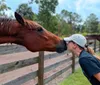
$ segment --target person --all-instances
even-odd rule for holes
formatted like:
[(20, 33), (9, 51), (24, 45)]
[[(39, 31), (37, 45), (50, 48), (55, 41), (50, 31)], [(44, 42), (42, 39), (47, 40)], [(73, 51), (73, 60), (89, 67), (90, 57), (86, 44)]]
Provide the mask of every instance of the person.
[(75, 54), (75, 55), (79, 57), (79, 63), (82, 69), (83, 74), (85, 75), (92, 85), (100, 85), (100, 60), (97, 58), (92, 54), (94, 52), (90, 52), (89, 49), (89, 47), (85, 44), (87, 44), (87, 40), (86, 39), (83, 35), (79, 34), (74, 34), (68, 37), (65, 37), (64, 40), (66, 42), (67, 50), (68, 50)]

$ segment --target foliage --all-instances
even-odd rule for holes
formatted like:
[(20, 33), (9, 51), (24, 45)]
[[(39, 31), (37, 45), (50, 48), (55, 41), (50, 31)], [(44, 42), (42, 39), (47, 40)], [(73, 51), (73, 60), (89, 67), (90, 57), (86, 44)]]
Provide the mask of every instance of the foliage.
[[(98, 19), (94, 13), (93, 15), (93, 13), (88, 16), (84, 24), (80, 24), (82, 21), (81, 16), (78, 14), (74, 12), (69, 12), (71, 11), (65, 10), (65, 9), (60, 12), (62, 13), (56, 14), (55, 11), (56, 7), (59, 3), (58, 4), (58, 0), (29, 0), (28, 3), (26, 3), (20, 4), (16, 10), (17, 12), (21, 14), (24, 18), (36, 21), (37, 22), (43, 26), (43, 27), (52, 32), (60, 36), (68, 36), (74, 33), (81, 33), (85, 34), (90, 33), (100, 33), (100, 22), (99, 24)], [(5, 0), (1, 0), (0, 3), (0, 15), (5, 15), (5, 10), (9, 10), (11, 8), (6, 5)], [(37, 4), (39, 8), (39, 12), (37, 14), (33, 13), (32, 9), (31, 5), (32, 7), (33, 2)]]
[(27, 19), (33, 20), (33, 14), (31, 6), (30, 8), (28, 4), (20, 4), (17, 10), (16, 11), (20, 14), (22, 14), (20, 15)]
[(64, 21), (62, 21), (61, 29), (60, 33), (61, 31), (61, 35), (63, 35), (68, 36), (72, 34), (72, 30), (70, 25)]
[[(58, 4), (58, 0), (36, 0), (34, 1), (38, 4), (39, 8), (38, 19), (41, 23), (41, 25), (45, 28), (50, 31), (54, 31), (52, 29), (56, 30), (57, 28), (53, 25), (57, 24), (56, 17), (55, 19), (53, 15), (54, 12), (55, 14), (55, 9)], [(54, 20), (52, 19), (54, 18)]]
[(56, 14), (57, 22), (58, 20), (58, 23), (57, 27), (58, 25), (58, 30), (56, 34), (58, 34), (60, 36), (65, 35), (63, 36), (67, 36), (71, 34), (72, 32), (72, 30), (70, 24), (67, 23), (63, 18), (61, 14)]
[(100, 22), (98, 25), (98, 33), (100, 33)]
[(81, 22), (82, 21), (81, 16), (74, 12), (70, 12), (66, 10), (62, 10), (61, 13), (62, 18), (65, 20), (67, 20), (65, 21), (71, 25), (72, 32), (73, 30), (74, 34), (77, 29), (77, 24)]
[(61, 12), (63, 19), (64, 17), (66, 21), (70, 24), (74, 23), (72, 24), (77, 23), (78, 23), (82, 21), (81, 16), (74, 12), (70, 12), (66, 10), (62, 10)]
[(6, 10), (10, 10), (11, 8), (6, 5), (5, 0), (0, 0), (0, 16), (6, 16), (5, 11)]
[(98, 23), (99, 25), (98, 19), (95, 14), (93, 14), (93, 13), (89, 15), (86, 20), (84, 24), (85, 28), (85, 31), (89, 33), (97, 33), (99, 31), (98, 28)]

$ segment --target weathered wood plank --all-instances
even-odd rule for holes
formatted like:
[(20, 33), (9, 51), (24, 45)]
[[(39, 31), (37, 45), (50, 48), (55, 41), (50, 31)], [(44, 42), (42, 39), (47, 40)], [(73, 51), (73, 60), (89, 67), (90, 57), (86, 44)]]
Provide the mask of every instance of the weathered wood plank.
[[(63, 56), (59, 56), (59, 58), (56, 58), (51, 60), (52, 64), (47, 62), (49, 62), (50, 61), (45, 61), (45, 64), (46, 68), (45, 66), (44, 72), (47, 72), (53, 69), (54, 69), (60, 65), (70, 61), (72, 60), (71, 57), (66, 57), (66, 55), (61, 55)], [(56, 60), (57, 60), (57, 61), (56, 62)], [(48, 64), (47, 65), (47, 63), (48, 63)]]
[(36, 78), (28, 81), (20, 85), (36, 85), (38, 82), (38, 78), (36, 76)]
[[(71, 69), (71, 62), (67, 63), (69, 62), (67, 62), (63, 64), (58, 66), (57, 68), (53, 69), (48, 72), (47, 71), (44, 75), (44, 81), (45, 79), (44, 85), (55, 78), (69, 69)], [(35, 79), (31, 80), (21, 85), (29, 85), (27, 84), (31, 85), (35, 85), (33, 84), (32, 84), (34, 80)], [(37, 83), (34, 84), (39, 85)], [(37, 81), (38, 80), (34, 81), (37, 82)]]
[(20, 69), (9, 72), (2, 74), (0, 74), (0, 85), (3, 85), (1, 84), (6, 85), (20, 85), (20, 84), (32, 79), (36, 77), (37, 75), (38, 65), (36, 64), (34, 65), (28, 66)]
[[(31, 79), (32, 77), (31, 75), (35, 75), (34, 77), (36, 77), (36, 73), (33, 73), (35, 71), (36, 72), (36, 68), (38, 70), (38, 68), (37, 67), (34, 67), (34, 65), (28, 66), (17, 70), (15, 70), (11, 72), (7, 72), (8, 73), (0, 74), (0, 82), (2, 84), (3, 83), (11, 84), (13, 81), (14, 83), (17, 82), (18, 83), (18, 82), (21, 83), (21, 82), (26, 82), (24, 81), (24, 77), (26, 77), (26, 81), (28, 81), (28, 79)], [(49, 65), (56, 64), (57, 62), (59, 62), (68, 58), (66, 56), (60, 56), (60, 57), (57, 57), (53, 59), (50, 59), (45, 62), (45, 68), (48, 67)], [(27, 77), (27, 76), (29, 76)], [(2, 80), (4, 80), (2, 81)], [(49, 62), (48, 61), (49, 61)], [(48, 62), (48, 63), (47, 62)], [(6, 76), (6, 77), (5, 77)], [(19, 81), (20, 80), (20, 81)], [(7, 82), (8, 82), (8, 83)]]
[(38, 62), (37, 60), (39, 59), (35, 56), (39, 56), (38, 55), (37, 53), (33, 53), (28, 51), (28, 52), (17, 53), (6, 55), (1, 55), (0, 58), (0, 73), (2, 73), (14, 70), (15, 69), (16, 69), (26, 66), (34, 64)]
[[(10, 71), (20, 68), (30, 65), (34, 64), (38, 62), (38, 53), (36, 52), (37, 53), (33, 53), (28, 51), (26, 52), (17, 53), (6, 55), (1, 55), (0, 58), (0, 73), (4, 73)], [(45, 54), (44, 60), (50, 59), (53, 58), (59, 57), (61, 54), (56, 53), (54, 52), (55, 53), (47, 52)], [(62, 53), (63, 56), (65, 53)]]
[[(71, 68), (71, 64), (69, 64), (69, 66), (68, 63), (64, 64), (58, 67), (54, 70), (53, 70), (50, 72), (45, 73), (45, 77), (44, 84), (48, 83), (49, 82), (58, 76), (66, 71), (70, 68)], [(66, 64), (67, 64), (68, 65), (66, 65)]]

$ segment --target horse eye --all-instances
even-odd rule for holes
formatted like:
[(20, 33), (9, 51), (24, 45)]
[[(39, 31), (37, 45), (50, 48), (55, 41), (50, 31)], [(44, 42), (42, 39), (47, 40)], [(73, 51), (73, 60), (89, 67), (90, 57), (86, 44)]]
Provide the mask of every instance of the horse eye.
[(36, 30), (39, 32), (43, 32), (43, 29), (41, 27)]

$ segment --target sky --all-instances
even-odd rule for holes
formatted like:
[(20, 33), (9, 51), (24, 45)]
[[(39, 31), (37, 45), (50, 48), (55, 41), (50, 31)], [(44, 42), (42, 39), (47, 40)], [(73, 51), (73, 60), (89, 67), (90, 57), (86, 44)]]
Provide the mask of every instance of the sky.
[[(64, 9), (69, 11), (70, 12), (75, 12), (79, 14), (80, 16), (81, 14), (81, 18), (84, 20), (92, 13), (94, 13), (99, 19), (100, 21), (100, 10), (99, 12), (100, 8), (100, 0), (58, 0), (59, 4), (56, 8), (56, 13), (60, 13), (62, 9), (63, 10)], [(24, 3), (26, 3), (30, 0), (5, 0), (7, 5), (7, 6), (11, 7), (12, 10), (8, 11), (5, 12), (9, 15), (10, 14), (14, 14), (15, 10), (17, 9), (19, 4)], [(38, 5), (34, 3), (35, 4), (29, 5), (31, 6), (34, 13), (38, 13)]]

